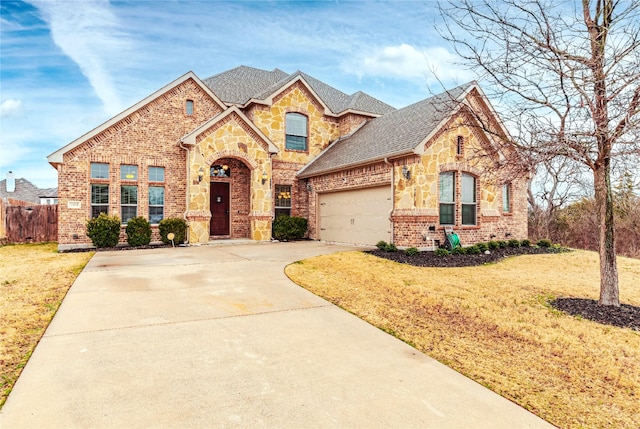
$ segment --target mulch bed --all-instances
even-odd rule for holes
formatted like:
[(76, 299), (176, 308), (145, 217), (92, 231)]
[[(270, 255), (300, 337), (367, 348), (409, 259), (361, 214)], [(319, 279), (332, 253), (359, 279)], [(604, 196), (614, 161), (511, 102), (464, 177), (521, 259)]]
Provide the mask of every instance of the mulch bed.
[[(489, 254), (457, 255), (439, 256), (432, 252), (427, 251), (411, 256), (406, 255), (403, 251), (392, 252), (373, 250), (365, 252), (381, 258), (420, 267), (462, 267), (475, 266), (497, 262), (507, 257), (528, 254), (558, 253), (558, 249), (531, 247), (520, 247), (518, 248), (507, 248), (491, 250)], [(548, 303), (553, 307), (568, 314), (603, 324), (640, 331), (640, 307), (621, 303), (621, 307), (600, 306), (596, 300), (577, 298), (558, 298)]]

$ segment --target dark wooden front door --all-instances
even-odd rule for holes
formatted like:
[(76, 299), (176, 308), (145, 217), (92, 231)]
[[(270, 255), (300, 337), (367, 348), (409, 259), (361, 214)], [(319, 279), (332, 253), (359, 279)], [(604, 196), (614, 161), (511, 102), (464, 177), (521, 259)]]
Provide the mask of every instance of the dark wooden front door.
[(210, 187), (210, 203), (211, 215), (212, 215), (210, 223), (210, 235), (215, 236), (222, 236), (230, 234), (229, 224), (230, 200), (229, 183), (223, 182), (211, 182)]

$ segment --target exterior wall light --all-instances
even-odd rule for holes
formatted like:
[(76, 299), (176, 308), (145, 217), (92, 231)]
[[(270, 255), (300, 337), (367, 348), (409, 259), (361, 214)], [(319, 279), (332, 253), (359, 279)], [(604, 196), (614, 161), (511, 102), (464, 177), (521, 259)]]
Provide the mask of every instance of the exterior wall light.
[(264, 185), (266, 182), (268, 178), (266, 171), (263, 171), (261, 178), (261, 183)]
[(410, 180), (411, 176), (411, 172), (405, 164), (402, 169), (402, 175), (406, 180)]
[(200, 167), (198, 171), (198, 181), (201, 182), (204, 176), (204, 171), (203, 167)]

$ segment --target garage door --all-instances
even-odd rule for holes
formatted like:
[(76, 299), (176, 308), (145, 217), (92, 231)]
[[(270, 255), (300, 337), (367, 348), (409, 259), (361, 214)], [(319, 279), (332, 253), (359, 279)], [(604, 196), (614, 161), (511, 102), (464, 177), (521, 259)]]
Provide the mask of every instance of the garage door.
[(329, 241), (357, 244), (374, 245), (380, 240), (389, 241), (390, 237), (390, 228), (389, 213), (392, 207), (390, 186), (379, 187), (319, 194), (319, 239)]

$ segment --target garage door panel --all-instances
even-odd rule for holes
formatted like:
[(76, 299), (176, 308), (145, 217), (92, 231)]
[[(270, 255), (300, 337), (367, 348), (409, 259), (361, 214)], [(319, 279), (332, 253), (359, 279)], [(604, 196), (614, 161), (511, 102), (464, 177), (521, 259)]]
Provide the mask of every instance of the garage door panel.
[(319, 195), (319, 215), (320, 239), (339, 242), (374, 245), (381, 240), (389, 241), (390, 223), (388, 217), (392, 206), (390, 186), (379, 187), (328, 193)]

